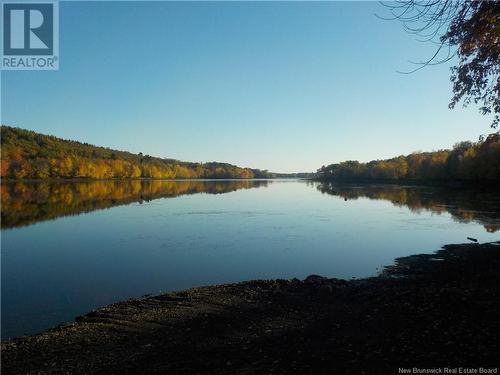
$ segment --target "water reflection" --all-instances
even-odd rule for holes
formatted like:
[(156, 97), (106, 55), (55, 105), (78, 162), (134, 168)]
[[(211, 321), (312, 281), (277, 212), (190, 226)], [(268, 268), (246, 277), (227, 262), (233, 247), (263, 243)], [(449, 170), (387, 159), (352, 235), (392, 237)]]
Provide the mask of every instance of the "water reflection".
[(493, 233), (500, 230), (500, 197), (497, 191), (490, 188), (476, 189), (470, 189), (446, 187), (422, 186), (383, 185), (367, 184), (352, 184), (325, 183), (317, 185), (317, 189), (323, 193), (341, 197), (346, 200), (362, 198), (363, 197), (374, 200), (387, 200), (400, 207), (407, 207), (413, 212), (430, 211), (437, 214), (449, 213), (455, 221), (466, 223), (475, 222), (483, 225), (487, 232)]
[(3, 182), (1, 186), (1, 228), (4, 229), (25, 226), (41, 221), (53, 219), (63, 216), (74, 215), (131, 203), (148, 201), (161, 198), (200, 193), (215, 194), (221, 194), (235, 191), (241, 189), (248, 189), (268, 186), (268, 180), (186, 180), (182, 181), (156, 180), (101, 180), (99, 181), (77, 181), (9, 182)]
[[(269, 180), (185, 180), (181, 181), (163, 180), (101, 180), (99, 181), (54, 181), (32, 182), (3, 182), (1, 186), (1, 228), (5, 229), (25, 226), (41, 221), (54, 219), (63, 216), (74, 215), (136, 202), (140, 203), (160, 198), (175, 197), (183, 195), (204, 193), (209, 194), (221, 194), (243, 189), (248, 189), (268, 186)], [(320, 192), (341, 197), (346, 200), (362, 198), (391, 201), (396, 206), (407, 207), (413, 212), (430, 211), (434, 213), (448, 213), (458, 222), (475, 222), (483, 225), (487, 232), (493, 233), (500, 230), (500, 197), (491, 189), (470, 189), (443, 187), (364, 184), (323, 183), (316, 186)]]

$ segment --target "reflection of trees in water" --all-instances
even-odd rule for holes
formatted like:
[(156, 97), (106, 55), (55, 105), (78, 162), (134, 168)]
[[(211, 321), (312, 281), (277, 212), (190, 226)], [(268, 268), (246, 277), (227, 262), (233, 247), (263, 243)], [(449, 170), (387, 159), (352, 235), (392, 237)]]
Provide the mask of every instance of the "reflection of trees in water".
[(268, 181), (262, 180), (227, 180), (223, 181), (193, 180), (179, 181), (157, 180), (124, 180), (118, 181), (106, 180), (94, 181), (71, 182), (65, 181), (56, 182), (52, 181), (34, 182), (5, 182), (0, 186), (1, 192), (1, 228), (10, 228), (28, 225), (36, 222), (68, 215), (73, 215), (135, 202), (142, 202), (165, 197), (176, 197), (181, 195), (202, 193), (213, 194), (221, 194), (243, 189), (255, 188), (268, 185)]
[(376, 200), (387, 200), (400, 207), (408, 207), (412, 212), (431, 211), (439, 214), (444, 212), (451, 214), (454, 219), (460, 222), (478, 222), (489, 232), (495, 232), (500, 230), (500, 198), (497, 191), (489, 189), (469, 189), (445, 187), (408, 186), (390, 185), (323, 183), (317, 186), (318, 190), (324, 193), (341, 197), (347, 200), (363, 197)]

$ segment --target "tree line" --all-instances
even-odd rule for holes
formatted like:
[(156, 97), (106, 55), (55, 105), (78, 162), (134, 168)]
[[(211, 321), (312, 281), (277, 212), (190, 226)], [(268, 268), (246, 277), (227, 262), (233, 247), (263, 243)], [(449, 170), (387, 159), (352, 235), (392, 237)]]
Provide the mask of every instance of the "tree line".
[(490, 135), (485, 139), (478, 142), (462, 142), (455, 144), (452, 150), (441, 150), (433, 152), (416, 152), (406, 156), (399, 156), (394, 158), (382, 160), (375, 160), (365, 163), (352, 160), (321, 167), (317, 172), (317, 178), (323, 181), (346, 180), (443, 180), (500, 181), (500, 136), (498, 132)]
[(41, 134), (28, 130), (1, 125), (1, 163), (0, 174), (2, 178), (23, 179), (73, 178), (94, 178), (98, 179), (117, 178), (145, 178), (166, 179), (183, 178), (187, 179), (198, 178), (234, 178), (241, 179), (274, 177), (266, 170), (243, 168), (225, 163), (212, 162), (208, 163), (195, 163), (155, 157), (148, 155), (138, 154), (101, 147), (75, 141), (61, 139), (53, 136)]

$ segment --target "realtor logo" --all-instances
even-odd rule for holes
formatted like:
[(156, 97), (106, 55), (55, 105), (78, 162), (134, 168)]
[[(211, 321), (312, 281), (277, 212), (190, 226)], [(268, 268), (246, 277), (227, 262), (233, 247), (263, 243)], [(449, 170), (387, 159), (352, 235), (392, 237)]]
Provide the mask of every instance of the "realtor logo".
[(54, 0), (42, 0), (28, 1), (2, 1), (1, 6), (2, 34), (2, 55), (1, 68), (5, 70), (58, 70), (58, 46), (58, 3)]

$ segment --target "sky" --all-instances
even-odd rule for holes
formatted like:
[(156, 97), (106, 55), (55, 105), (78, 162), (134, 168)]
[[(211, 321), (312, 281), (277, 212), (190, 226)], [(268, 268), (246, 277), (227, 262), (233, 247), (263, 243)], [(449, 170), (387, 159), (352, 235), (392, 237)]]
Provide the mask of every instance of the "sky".
[(1, 71), (1, 123), (116, 149), (196, 162), (218, 161), (278, 172), (309, 172), (331, 163), (351, 159), (366, 161), (410, 153), (448, 148), (461, 140), (477, 140), (479, 135), (489, 133), (491, 118), (480, 115), (476, 107), (448, 109), (451, 93), (449, 64), (429, 67), (412, 74), (397, 73), (416, 67), (407, 61), (424, 60), (433, 54), (435, 46), (406, 33), (398, 22), (381, 20), (374, 15), (387, 15), (387, 10), (377, 2), (60, 2), (60, 67), (58, 71)]

